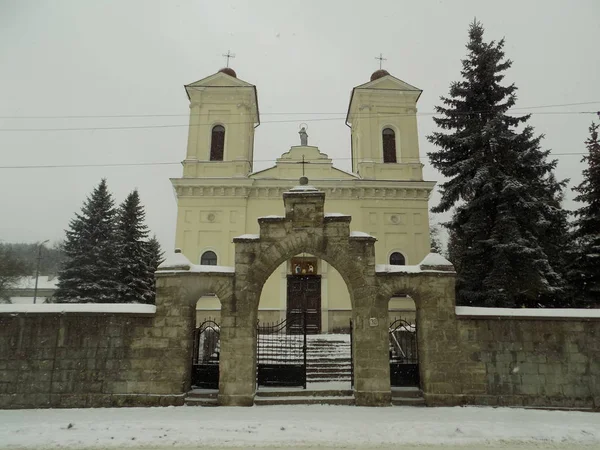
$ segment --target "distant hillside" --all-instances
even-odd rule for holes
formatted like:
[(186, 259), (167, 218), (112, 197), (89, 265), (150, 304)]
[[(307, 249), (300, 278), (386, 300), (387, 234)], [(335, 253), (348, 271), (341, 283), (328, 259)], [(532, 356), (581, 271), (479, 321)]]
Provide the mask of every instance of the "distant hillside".
[[(40, 268), (40, 275), (56, 275), (64, 258), (64, 254), (59, 244), (53, 247), (48, 247), (44, 246), (41, 253)], [(33, 276), (36, 267), (38, 254), (38, 244), (20, 243), (9, 243), (3, 242), (2, 246), (12, 249), (15, 255), (27, 263), (31, 269)]]

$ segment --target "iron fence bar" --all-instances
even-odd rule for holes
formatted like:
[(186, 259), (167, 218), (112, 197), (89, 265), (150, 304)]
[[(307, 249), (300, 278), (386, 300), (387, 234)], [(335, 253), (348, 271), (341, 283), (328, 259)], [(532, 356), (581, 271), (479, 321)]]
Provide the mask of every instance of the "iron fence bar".
[(354, 320), (350, 319), (350, 346), (351, 366), (351, 386), (353, 389), (354, 385), (354, 368), (353, 339), (353, 321)]
[(307, 370), (307, 313), (306, 308), (304, 308), (303, 321), (303, 355), (304, 371), (304, 375), (303, 386), (305, 390), (307, 386), (307, 380), (306, 382), (307, 376), (306, 374)]

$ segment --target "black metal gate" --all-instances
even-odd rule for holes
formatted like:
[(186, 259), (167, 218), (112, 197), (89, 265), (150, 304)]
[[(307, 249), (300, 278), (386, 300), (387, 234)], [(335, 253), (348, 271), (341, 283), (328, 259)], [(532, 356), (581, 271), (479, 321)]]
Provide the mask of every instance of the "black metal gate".
[(194, 330), (193, 343), (192, 379), (191, 381), (192, 387), (207, 389), (218, 389), (219, 379), (220, 332), (219, 324), (213, 320), (205, 320), (199, 327)]
[(392, 386), (419, 386), (419, 373), (418, 360), (417, 337), (417, 330), (416, 326), (401, 318), (393, 321), (389, 328), (390, 380)]
[(292, 316), (278, 323), (266, 324), (259, 324), (257, 328), (257, 385), (262, 386), (301, 386), (306, 389), (306, 359), (307, 339), (306, 312), (305, 314)]

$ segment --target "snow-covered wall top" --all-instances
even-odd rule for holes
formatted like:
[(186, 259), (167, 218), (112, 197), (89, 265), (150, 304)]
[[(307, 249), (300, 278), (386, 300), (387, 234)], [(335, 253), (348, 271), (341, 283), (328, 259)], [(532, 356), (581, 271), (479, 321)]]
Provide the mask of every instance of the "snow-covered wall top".
[(600, 319), (600, 309), (582, 309), (560, 308), (547, 308), (543, 309), (531, 308), (493, 308), (456, 306), (456, 315), (460, 317), (503, 317), (526, 318), (554, 318), (558, 319), (565, 318), (587, 318)]
[(192, 264), (186, 256), (177, 249), (176, 252), (168, 256), (158, 267), (157, 272), (162, 273), (188, 272), (205, 273), (234, 273), (236, 268), (228, 266), (206, 265), (202, 265)]
[(18, 314), (22, 313), (29, 314), (67, 314), (71, 313), (102, 314), (124, 314), (147, 315), (154, 315), (156, 312), (156, 305), (141, 304), (89, 303), (62, 303), (60, 304), (4, 304), (0, 305), (0, 314)]

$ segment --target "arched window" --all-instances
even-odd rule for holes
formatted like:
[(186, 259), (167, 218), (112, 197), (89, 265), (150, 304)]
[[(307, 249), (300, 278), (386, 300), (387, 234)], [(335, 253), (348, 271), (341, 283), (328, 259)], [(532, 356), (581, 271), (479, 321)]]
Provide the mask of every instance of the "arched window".
[(200, 264), (203, 265), (217, 265), (217, 255), (212, 251), (207, 251), (202, 254)]
[(212, 161), (223, 161), (224, 155), (225, 127), (219, 125), (215, 125), (212, 130), (211, 140), (210, 159)]
[(403, 255), (399, 252), (393, 252), (390, 256), (389, 260), (389, 264), (392, 265), (404, 265), (406, 264), (404, 255)]
[(395, 132), (390, 128), (385, 128), (382, 132), (383, 154), (383, 163), (397, 163), (396, 152), (396, 147)]

